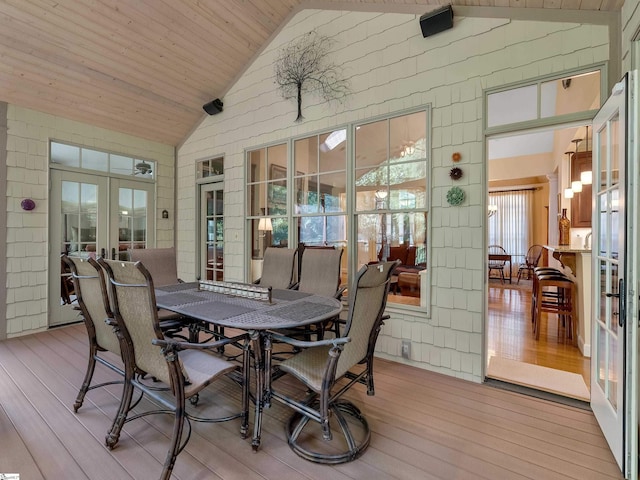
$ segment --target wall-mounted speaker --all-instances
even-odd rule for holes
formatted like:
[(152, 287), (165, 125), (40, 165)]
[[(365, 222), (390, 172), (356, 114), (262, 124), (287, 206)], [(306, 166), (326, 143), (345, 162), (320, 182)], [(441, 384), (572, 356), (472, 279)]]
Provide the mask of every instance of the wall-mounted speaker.
[(453, 24), (453, 12), (451, 4), (432, 11), (425, 14), (420, 17), (420, 25), (422, 32), (424, 38), (441, 32), (448, 29), (452, 28)]
[(214, 115), (223, 111), (223, 102), (219, 99), (215, 99), (203, 105), (203, 108), (206, 113), (210, 115)]

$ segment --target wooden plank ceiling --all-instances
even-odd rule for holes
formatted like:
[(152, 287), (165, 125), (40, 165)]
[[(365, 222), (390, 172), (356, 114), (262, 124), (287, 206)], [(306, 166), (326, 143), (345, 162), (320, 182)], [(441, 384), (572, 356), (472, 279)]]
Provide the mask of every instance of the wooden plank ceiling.
[[(179, 144), (204, 115), (203, 104), (224, 94), (260, 49), (294, 9), (318, 4), (307, 0), (0, 0), (0, 100), (54, 115), (172, 145)], [(453, 5), (471, 5), (598, 10), (619, 10), (623, 0), (454, 0)], [(440, 5), (442, 0), (333, 0), (325, 3), (428, 5)]]

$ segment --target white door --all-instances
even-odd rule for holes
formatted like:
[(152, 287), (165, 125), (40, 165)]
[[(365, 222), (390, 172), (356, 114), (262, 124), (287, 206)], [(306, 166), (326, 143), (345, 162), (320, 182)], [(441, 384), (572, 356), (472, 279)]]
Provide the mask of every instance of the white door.
[(131, 248), (143, 248), (155, 245), (154, 204), (154, 183), (113, 178), (83, 173), (51, 169), (50, 221), (49, 282), (48, 302), (49, 326), (56, 326), (78, 320), (78, 312), (74, 308), (74, 297), (68, 273), (64, 271), (60, 257), (62, 253), (85, 258), (103, 255), (108, 258), (127, 259), (127, 250)]
[(593, 124), (593, 190), (595, 199), (593, 225), (593, 283), (594, 287), (592, 343), (593, 347), (591, 375), (591, 406), (620, 468), (624, 471), (625, 456), (624, 452), (625, 400), (624, 393), (627, 386), (625, 380), (626, 341), (625, 308), (625, 190), (626, 138), (627, 78), (614, 86), (611, 96), (596, 115)]
[(217, 182), (215, 183), (205, 184), (201, 185), (200, 228), (201, 233), (200, 262), (200, 278), (204, 280), (211, 280), (222, 281), (224, 276), (224, 211), (223, 182)]
[(78, 311), (73, 309), (73, 294), (68, 273), (64, 272), (60, 257), (62, 253), (72, 256), (87, 257), (107, 248), (108, 214), (107, 204), (108, 194), (108, 179), (105, 177), (65, 171), (51, 170), (50, 222), (49, 281), (48, 303), (49, 325), (55, 326), (78, 320)]

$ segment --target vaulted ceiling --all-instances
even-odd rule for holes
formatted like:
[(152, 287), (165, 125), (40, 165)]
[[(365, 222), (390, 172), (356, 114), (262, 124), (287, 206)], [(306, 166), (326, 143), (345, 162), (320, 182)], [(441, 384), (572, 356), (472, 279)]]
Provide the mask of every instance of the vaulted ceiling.
[[(439, 0), (332, 0), (321, 2), (309, 0), (0, 0), (0, 100), (54, 115), (172, 145), (179, 144), (204, 115), (202, 105), (215, 98), (222, 97), (261, 49), (290, 16), (302, 8), (343, 8), (349, 4), (386, 11), (409, 6), (423, 5), (425, 12), (443, 3)], [(453, 0), (453, 5), (476, 5), (521, 8), (547, 8), (581, 10), (619, 10), (624, 0)]]

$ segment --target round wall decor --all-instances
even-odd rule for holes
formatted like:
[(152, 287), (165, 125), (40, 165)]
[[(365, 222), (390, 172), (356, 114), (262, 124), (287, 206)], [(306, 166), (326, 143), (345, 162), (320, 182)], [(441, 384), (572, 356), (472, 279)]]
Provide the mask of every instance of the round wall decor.
[(447, 193), (446, 197), (447, 201), (450, 205), (455, 206), (460, 205), (464, 201), (465, 195), (464, 191), (458, 187), (452, 187)]
[(26, 211), (30, 211), (34, 209), (36, 205), (34, 201), (31, 199), (23, 199), (21, 203), (21, 208)]
[(451, 179), (456, 180), (460, 179), (463, 175), (463, 173), (462, 169), (458, 167), (455, 167), (450, 170), (450, 174), (449, 174)]

